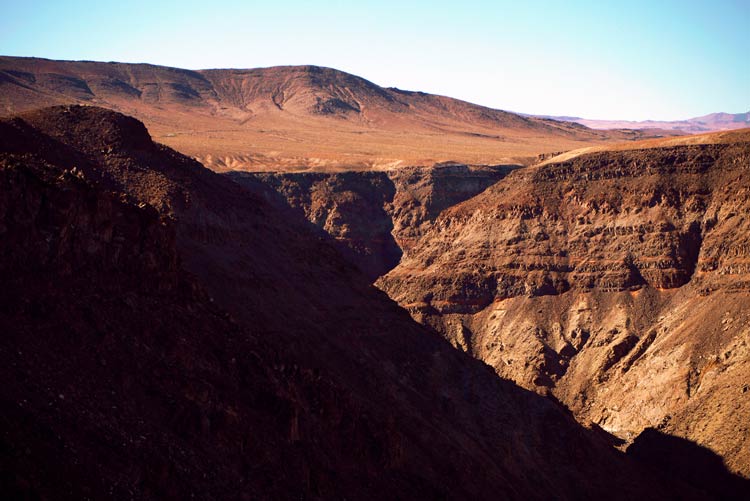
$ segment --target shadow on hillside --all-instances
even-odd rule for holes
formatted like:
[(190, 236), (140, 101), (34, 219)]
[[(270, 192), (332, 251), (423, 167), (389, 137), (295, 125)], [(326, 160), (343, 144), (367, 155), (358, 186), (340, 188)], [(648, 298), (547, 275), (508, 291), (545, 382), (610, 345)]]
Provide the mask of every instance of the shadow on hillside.
[[(747, 499), (750, 492), (750, 481), (732, 473), (725, 466), (721, 457), (712, 451), (688, 440), (665, 434), (649, 427), (627, 449), (625, 454), (631, 461), (642, 466), (656, 478), (665, 480), (664, 485), (675, 499)], [(477, 378), (484, 382), (478, 385), (468, 384), (464, 386), (463, 401), (472, 410), (494, 402), (492, 393), (528, 402), (528, 406), (541, 412), (551, 402), (570, 419), (565, 425), (571, 423), (590, 440), (605, 443), (614, 448), (623, 446), (625, 442), (596, 425), (589, 429), (580, 426), (567, 406), (550, 394), (544, 397), (520, 387), (511, 381), (498, 376), (489, 365), (454, 347), (431, 326), (419, 324), (431, 336), (420, 339), (419, 343), (425, 350), (432, 343), (449, 348), (472, 375), (470, 381), (481, 374), (487, 379)], [(238, 183), (250, 192), (261, 196), (288, 219), (337, 249), (350, 264), (365, 272), (366, 279), (371, 279), (361, 258), (352, 255), (354, 251), (336, 240), (319, 226), (309, 221), (301, 208), (291, 206), (283, 195), (274, 189), (273, 183), (253, 173), (231, 172), (223, 175)], [(445, 399), (441, 403), (442, 411), (455, 420), (453, 425), (461, 429), (461, 422), (458, 418), (462, 413), (456, 401)], [(296, 181), (304, 188), (308, 188), (302, 180), (309, 182), (332, 175), (313, 173), (286, 176), (301, 178)], [(401, 314), (405, 326), (413, 323), (407, 311), (389, 299)], [(393, 227), (389, 215), (383, 211), (376, 214), (388, 227), (388, 234)], [(395, 190), (390, 180), (378, 173), (389, 190)], [(381, 202), (368, 200), (369, 204), (380, 206)], [(434, 409), (421, 408), (421, 412), (434, 412)], [(463, 425), (476, 426), (470, 419)], [(387, 196), (392, 199), (394, 192), (388, 191)], [(395, 245), (395, 241), (389, 240), (388, 245)], [(575, 470), (584, 465), (574, 465)], [(383, 291), (382, 298), (389, 298)], [(490, 385), (490, 381), (496, 382), (496, 386)]]
[[(302, 222), (316, 235), (329, 241), (347, 261), (355, 266), (372, 282), (395, 267), (400, 261), (403, 253), (393, 236), (394, 224), (391, 215), (385, 210), (385, 206), (393, 203), (397, 187), (385, 172), (347, 172), (255, 173), (231, 171), (223, 175), (254, 193), (259, 193), (279, 211)], [(305, 204), (318, 205), (317, 224), (310, 221), (303, 208)], [(314, 201), (313, 192), (323, 189), (328, 196)], [(333, 236), (325, 227), (335, 220)]]
[(652, 428), (646, 428), (627, 449), (626, 454), (639, 463), (689, 485), (703, 494), (709, 499), (748, 499), (750, 495), (750, 481), (729, 471), (720, 456), (709, 449), (683, 438), (672, 436)]

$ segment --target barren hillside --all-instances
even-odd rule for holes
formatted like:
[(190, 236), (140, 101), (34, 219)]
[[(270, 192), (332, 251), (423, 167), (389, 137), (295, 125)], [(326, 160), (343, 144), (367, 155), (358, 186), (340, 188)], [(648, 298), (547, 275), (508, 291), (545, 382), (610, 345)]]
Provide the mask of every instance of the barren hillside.
[(473, 164), (526, 164), (538, 154), (567, 150), (594, 144), (644, 137), (640, 131), (596, 131), (577, 124), (521, 116), (441, 96), (382, 87), (356, 76), (328, 68), (307, 66), (238, 70), (211, 70), (193, 71), (142, 64), (57, 61), (34, 58), (0, 57), (0, 113), (10, 114), (55, 104), (84, 104), (105, 107), (137, 117), (149, 127), (156, 140), (198, 159), (213, 170), (368, 170), (451, 161)]

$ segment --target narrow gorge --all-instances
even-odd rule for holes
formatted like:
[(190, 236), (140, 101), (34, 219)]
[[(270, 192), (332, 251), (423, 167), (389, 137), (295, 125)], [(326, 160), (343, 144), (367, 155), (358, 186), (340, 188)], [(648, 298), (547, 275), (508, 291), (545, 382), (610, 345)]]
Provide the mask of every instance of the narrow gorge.
[(750, 398), (745, 381), (750, 380), (750, 319), (745, 308), (750, 298), (750, 256), (749, 252), (750, 146), (746, 133), (734, 133), (712, 143), (586, 153), (570, 159), (547, 158), (527, 168), (449, 165), (364, 173), (229, 174), (234, 180), (265, 183), (321, 230), (333, 236), (342, 252), (382, 288), (417, 320), (440, 333), (456, 347), (489, 364), (501, 376), (565, 404), (584, 425), (602, 427), (628, 447), (645, 429), (656, 429), (697, 442), (722, 455), (734, 472), (750, 475), (750, 448), (746, 418), (750, 413)]

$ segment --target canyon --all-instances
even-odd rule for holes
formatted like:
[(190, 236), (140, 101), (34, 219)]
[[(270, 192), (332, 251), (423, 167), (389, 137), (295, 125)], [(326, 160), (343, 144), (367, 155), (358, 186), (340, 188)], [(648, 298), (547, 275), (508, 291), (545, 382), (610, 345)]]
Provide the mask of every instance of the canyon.
[(389, 263), (400, 263), (375, 282), (418, 321), (438, 332), (459, 349), (491, 365), (499, 375), (563, 403), (580, 421), (612, 433), (624, 448), (650, 427), (696, 442), (720, 454), (735, 473), (750, 476), (747, 418), (750, 414), (748, 349), (750, 321), (745, 312), (750, 296), (750, 257), (747, 243), (750, 131), (737, 131), (585, 149), (546, 158), (533, 167), (508, 170), (477, 182), (475, 173), (467, 166), (447, 166), (454, 174), (449, 183), (434, 182), (442, 168), (377, 173), (379, 182), (361, 182), (374, 174), (233, 174), (234, 179), (253, 178), (270, 185), (313, 223), (336, 239), (345, 256), (373, 277)]
[[(746, 192), (741, 183), (748, 161), (747, 135), (738, 135), (723, 145), (676, 146), (622, 153), (605, 153), (579, 159), (577, 164), (550, 165), (524, 179), (507, 179), (508, 186), (537, 188), (508, 198), (504, 183), (446, 213), (417, 247), (399, 236), (404, 214), (391, 211), (393, 238), (404, 254), (403, 263), (378, 283), (420, 321), (438, 330), (456, 346), (492, 365), (498, 373), (526, 387), (561, 399), (582, 421), (594, 423), (630, 442), (648, 427), (660, 427), (718, 450), (738, 472), (748, 475), (747, 404), (746, 400), (748, 321), (744, 311), (747, 301), (747, 258), (743, 241)], [(305, 214), (356, 254), (388, 256), (393, 263), (397, 250), (382, 251), (361, 235), (387, 237), (386, 209), (375, 232), (369, 212), (334, 201), (352, 187), (307, 190), (319, 200), (307, 200)], [(327, 202), (334, 202), (323, 222), (313, 213)], [(738, 189), (725, 198), (712, 192), (727, 185)], [(570, 209), (574, 202), (581, 212), (560, 213), (561, 208)], [(287, 196), (293, 205), (300, 205), (300, 194)], [(383, 202), (370, 204), (370, 208), (382, 209)], [(293, 176), (275, 175), (289, 183)], [(665, 383), (671, 392), (660, 390)]]
[(295, 497), (377, 499), (385, 497), (548, 499), (736, 499), (750, 490), (750, 240), (750, 128), (685, 136), (651, 130), (605, 130), (486, 108), (441, 96), (384, 87), (336, 70), (311, 66), (195, 71), (146, 65), (0, 57), (0, 264), (1, 376), (0, 488), (17, 497), (267, 499)]
[(375, 172), (311, 173), (260, 173), (232, 172), (225, 174), (242, 185), (251, 185), (259, 181), (275, 190), (279, 196), (276, 200), (277, 206), (290, 206), (325, 233), (333, 237), (339, 251), (373, 281), (396, 266), (404, 253), (408, 253), (442, 211), (481, 192), (518, 166), (471, 166), (447, 163), (428, 167), (414, 167)]
[[(717, 487), (687, 483), (666, 471), (654, 470), (636, 455), (617, 452), (600, 432), (580, 426), (562, 406), (499, 378), (488, 366), (455, 349), (437, 334), (418, 324), (341, 257), (328, 239), (319, 237), (304, 219), (264, 201), (273, 195), (262, 183), (244, 187), (151, 140), (142, 123), (114, 112), (90, 107), (61, 106), (0, 121), (3, 308), (0, 313), (2, 364), (2, 487), (10, 496), (72, 498), (254, 498), (351, 496), (374, 500), (393, 492), (422, 497), (503, 497), (507, 498), (660, 497), (675, 491), (696, 499)], [(730, 490), (739, 479), (722, 472)]]

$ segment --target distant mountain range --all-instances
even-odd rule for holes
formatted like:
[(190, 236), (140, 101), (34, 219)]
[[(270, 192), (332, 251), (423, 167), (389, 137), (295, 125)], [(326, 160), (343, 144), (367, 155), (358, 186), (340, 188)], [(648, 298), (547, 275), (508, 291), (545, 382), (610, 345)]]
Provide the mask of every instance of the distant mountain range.
[(611, 120), (595, 120), (569, 116), (531, 115), (523, 115), (568, 122), (577, 123), (593, 129), (603, 130), (612, 129), (658, 129), (668, 131), (681, 131), (687, 133), (696, 133), (738, 129), (750, 127), (750, 112), (732, 114), (730, 113), (719, 112), (684, 120), (672, 121), (657, 121), (653, 120), (639, 121)]

